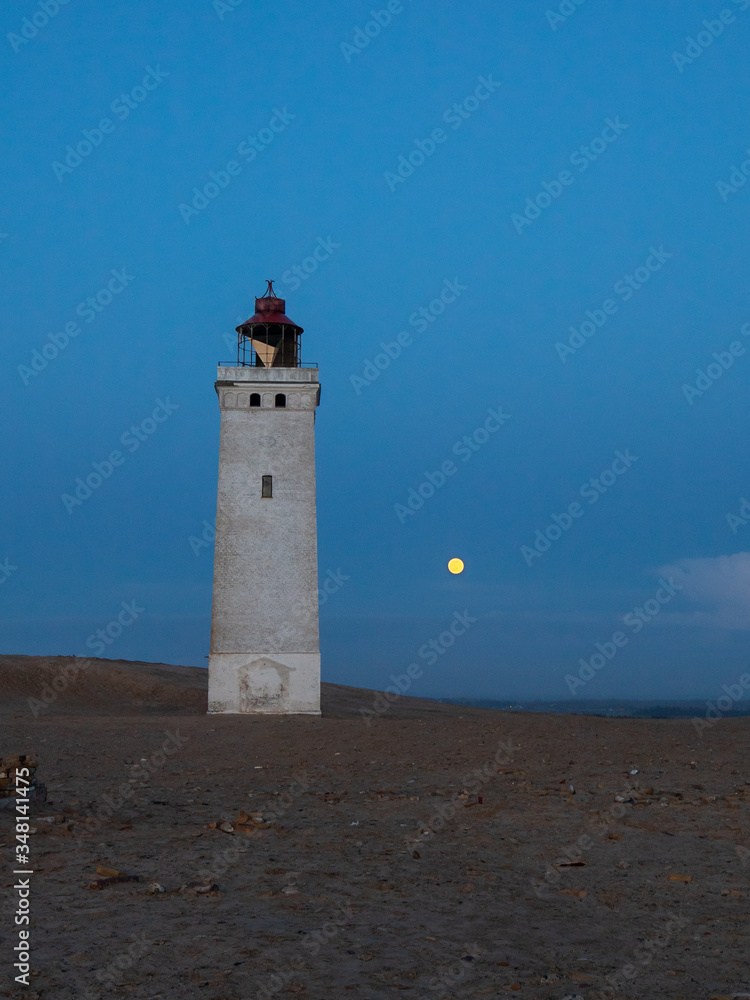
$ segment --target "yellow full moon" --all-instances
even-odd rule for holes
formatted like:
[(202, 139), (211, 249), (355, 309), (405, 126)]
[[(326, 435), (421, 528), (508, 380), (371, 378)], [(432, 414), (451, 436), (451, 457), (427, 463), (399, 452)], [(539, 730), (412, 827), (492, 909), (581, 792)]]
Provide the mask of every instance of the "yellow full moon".
[(448, 567), (449, 571), (453, 574), (460, 574), (464, 569), (464, 563), (461, 559), (457, 558), (451, 558), (448, 563)]

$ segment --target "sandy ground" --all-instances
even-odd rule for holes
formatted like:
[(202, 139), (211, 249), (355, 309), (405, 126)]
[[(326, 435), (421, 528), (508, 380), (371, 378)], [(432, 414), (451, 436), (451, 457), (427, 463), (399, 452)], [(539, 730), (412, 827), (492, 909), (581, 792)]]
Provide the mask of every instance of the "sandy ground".
[[(374, 692), (324, 685), (324, 717), (205, 717), (205, 671), (91, 660), (35, 719), (27, 704), (72, 660), (1, 657), (0, 755), (31, 754), (50, 797), (32, 819), (32, 969), (29, 989), (12, 982), (13, 896), (8, 894), (0, 916), (5, 996), (57, 1000), (102, 997), (241, 999), (269, 996), (375, 1000), (407, 993), (416, 998), (516, 996), (541, 1000), (580, 998), (693, 999), (750, 995), (750, 824), (750, 719), (723, 719), (700, 737), (689, 720), (641, 720), (533, 715), (475, 710), (402, 698), (368, 725), (358, 711), (373, 704)], [(4, 886), (13, 886), (11, 812), (0, 810)], [(139, 878), (102, 885), (98, 865)]]

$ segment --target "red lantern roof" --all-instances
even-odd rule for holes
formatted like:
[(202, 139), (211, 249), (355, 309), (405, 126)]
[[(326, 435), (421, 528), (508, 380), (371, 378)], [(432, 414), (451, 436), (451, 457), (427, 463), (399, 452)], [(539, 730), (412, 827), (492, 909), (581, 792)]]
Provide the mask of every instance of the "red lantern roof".
[(285, 315), (285, 299), (277, 297), (274, 291), (272, 280), (267, 280), (267, 289), (263, 296), (255, 299), (255, 314), (235, 329), (239, 333), (244, 333), (245, 328), (262, 324), (276, 324), (290, 326), (300, 333), (304, 330)]

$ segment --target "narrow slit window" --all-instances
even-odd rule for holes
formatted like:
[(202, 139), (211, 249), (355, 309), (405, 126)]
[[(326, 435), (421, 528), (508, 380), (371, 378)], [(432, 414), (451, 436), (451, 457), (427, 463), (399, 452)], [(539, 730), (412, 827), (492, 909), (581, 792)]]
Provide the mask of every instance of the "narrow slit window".
[(259, 393), (252, 393), (250, 396), (250, 407), (261, 407), (261, 397)]
[(284, 408), (286, 405), (286, 397), (284, 393), (280, 393), (275, 395), (275, 406), (278, 408)]
[(272, 498), (273, 480), (272, 475), (262, 475), (262, 492), (261, 494), (262, 498)]

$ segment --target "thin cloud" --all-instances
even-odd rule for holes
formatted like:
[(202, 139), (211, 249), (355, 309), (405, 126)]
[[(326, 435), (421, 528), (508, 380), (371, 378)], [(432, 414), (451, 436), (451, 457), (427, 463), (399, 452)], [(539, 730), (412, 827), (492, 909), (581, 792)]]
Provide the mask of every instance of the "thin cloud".
[(735, 554), (709, 558), (683, 559), (672, 565), (662, 567), (657, 571), (660, 576), (671, 576), (677, 584), (681, 586), (684, 597), (696, 605), (697, 609), (686, 617), (690, 623), (733, 629), (750, 629), (750, 552), (740, 552)]

